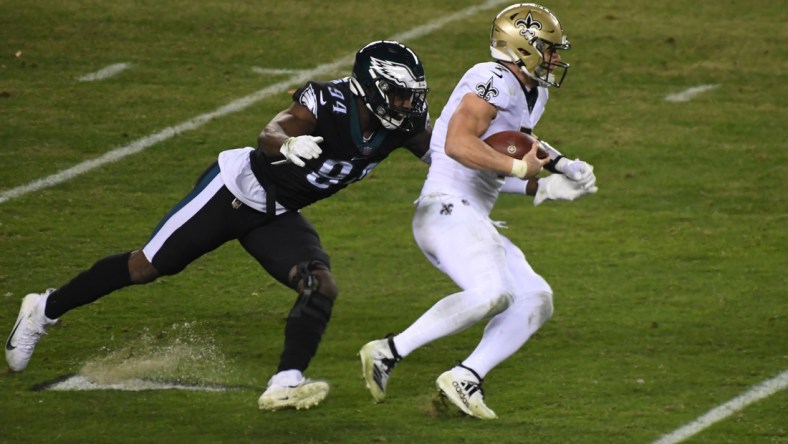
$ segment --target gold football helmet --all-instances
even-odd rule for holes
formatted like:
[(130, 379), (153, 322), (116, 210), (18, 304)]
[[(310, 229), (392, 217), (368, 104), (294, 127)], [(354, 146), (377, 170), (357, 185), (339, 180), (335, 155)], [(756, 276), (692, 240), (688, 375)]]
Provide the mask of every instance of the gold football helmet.
[(560, 50), (568, 50), (571, 46), (558, 19), (548, 8), (532, 3), (522, 3), (509, 6), (498, 14), (494, 19), (491, 31), (491, 54), (494, 59), (515, 63), (526, 74), (541, 86), (559, 88), (566, 75), (570, 64), (555, 60), (552, 54)]

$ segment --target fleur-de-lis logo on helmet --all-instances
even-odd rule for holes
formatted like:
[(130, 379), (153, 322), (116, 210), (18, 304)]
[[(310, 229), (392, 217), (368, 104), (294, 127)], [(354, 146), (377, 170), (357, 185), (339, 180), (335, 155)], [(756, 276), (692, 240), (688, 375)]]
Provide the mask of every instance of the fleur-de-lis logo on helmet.
[(524, 36), (531, 34), (530, 29), (535, 27), (538, 31), (542, 29), (542, 24), (538, 21), (533, 19), (530, 10), (526, 17), (519, 19), (514, 22), (514, 26), (520, 28), (520, 34)]
[[(554, 55), (560, 50), (568, 50), (571, 46), (558, 19), (548, 8), (532, 3), (521, 3), (507, 7), (496, 15), (490, 33), (490, 49), (492, 57), (497, 60), (516, 64), (522, 72), (543, 87), (560, 87), (570, 65)], [(549, 51), (549, 57), (544, 58)]]

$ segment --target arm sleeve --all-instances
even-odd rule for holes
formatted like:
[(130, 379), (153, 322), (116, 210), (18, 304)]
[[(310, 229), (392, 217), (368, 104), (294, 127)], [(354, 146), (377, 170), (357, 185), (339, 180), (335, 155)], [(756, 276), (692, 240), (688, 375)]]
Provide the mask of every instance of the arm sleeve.
[(520, 194), (525, 195), (527, 186), (528, 180), (521, 179), (513, 176), (507, 176), (501, 189), (502, 193), (516, 194)]

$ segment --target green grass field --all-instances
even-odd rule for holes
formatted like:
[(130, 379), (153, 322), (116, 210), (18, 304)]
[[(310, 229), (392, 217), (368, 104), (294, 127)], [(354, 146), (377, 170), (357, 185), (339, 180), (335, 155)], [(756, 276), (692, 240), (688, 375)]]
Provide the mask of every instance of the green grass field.
[[(453, 283), (425, 261), (412, 238), (409, 222), (427, 168), (404, 151), (379, 166), (367, 180), (303, 211), (320, 232), (341, 290), (332, 322), (307, 376), (328, 379), (334, 388), (324, 403), (309, 411), (260, 412), (255, 403), (276, 366), (293, 294), (264, 274), (237, 244), (226, 245), (179, 274), (143, 287), (127, 288), (70, 313), (43, 339), (25, 373), (0, 372), (0, 443), (44, 442), (489, 443), (652, 443), (710, 411), (788, 370), (788, 154), (788, 73), (788, 11), (782, 1), (555, 1), (545, 4), (558, 14), (574, 47), (564, 58), (573, 65), (564, 86), (553, 94), (537, 133), (566, 153), (595, 164), (600, 193), (571, 203), (550, 202), (536, 207), (520, 196), (502, 196), (493, 215), (555, 290), (555, 317), (517, 354), (496, 368), (485, 381), (488, 404), (501, 418), (487, 422), (433, 409), (434, 378), (475, 347), (482, 325), (418, 350), (394, 370), (386, 403), (376, 406), (364, 388), (356, 353), (366, 341), (403, 329), (438, 299), (456, 290)], [(141, 246), (164, 213), (188, 191), (199, 174), (224, 149), (254, 144), (262, 125), (287, 104), (300, 72), (320, 69), (315, 78), (328, 80), (350, 73), (349, 56), (370, 40), (401, 37), (421, 55), (427, 71), (432, 119), (436, 119), (455, 82), (471, 64), (488, 59), (489, 23), (506, 1), (441, 0), (363, 1), (38, 1), (4, 0), (0, 10), (0, 335), (9, 333), (24, 295), (60, 285), (101, 257)], [(788, 391), (771, 389), (770, 395), (696, 431), (686, 443), (788, 443)], [(62, 376), (81, 372), (112, 381), (138, 376), (229, 387), (228, 391), (65, 391), (33, 390)], [(121, 147), (145, 149), (48, 187), (38, 182)], [(80, 77), (117, 63), (129, 63), (129, 69), (100, 81), (78, 81)], [(666, 101), (666, 96), (704, 85), (712, 88), (683, 102)], [(262, 73), (260, 68), (295, 70), (286, 74)]]

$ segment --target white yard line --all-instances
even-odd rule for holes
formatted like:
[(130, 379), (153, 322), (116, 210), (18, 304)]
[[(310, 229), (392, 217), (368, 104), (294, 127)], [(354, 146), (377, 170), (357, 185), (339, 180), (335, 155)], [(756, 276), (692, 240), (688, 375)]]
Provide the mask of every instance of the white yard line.
[(761, 383), (753, 387), (743, 394), (711, 410), (704, 415), (655, 441), (654, 444), (675, 444), (685, 440), (698, 433), (717, 422), (724, 419), (752, 403), (768, 397), (788, 387), (788, 369), (776, 377)]
[(101, 70), (88, 74), (81, 76), (77, 80), (84, 82), (102, 80), (112, 77), (131, 67), (131, 64), (127, 63), (116, 63), (118, 64), (113, 64), (101, 69)]
[[(97, 158), (85, 161), (72, 167), (54, 174), (5, 191), (0, 194), (0, 204), (27, 194), (65, 182), (99, 167), (122, 159), (129, 155), (140, 152), (156, 144), (167, 140), (180, 133), (196, 129), (215, 119), (243, 110), (254, 104), (274, 95), (287, 91), (291, 86), (298, 85), (322, 75), (334, 73), (338, 69), (351, 66), (354, 60), (355, 53), (337, 59), (333, 62), (317, 66), (313, 69), (301, 71), (282, 81), (234, 101), (214, 111), (206, 113), (137, 140), (108, 152)], [(393, 40), (405, 41), (425, 36), (450, 23), (461, 20), (486, 9), (510, 3), (510, 0), (489, 0), (481, 4), (464, 9), (408, 31), (389, 37)]]
[(720, 86), (719, 84), (709, 84), (707, 85), (701, 85), (696, 87), (692, 87), (678, 93), (674, 94), (667, 95), (665, 98), (666, 101), (671, 102), (686, 102), (690, 100), (696, 96), (702, 93), (716, 88)]
[(295, 74), (301, 72), (301, 70), (289, 69), (270, 68), (256, 67), (252, 67), (252, 71), (259, 74), (268, 75), (276, 75), (291, 74)]

